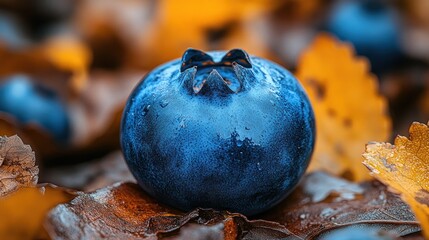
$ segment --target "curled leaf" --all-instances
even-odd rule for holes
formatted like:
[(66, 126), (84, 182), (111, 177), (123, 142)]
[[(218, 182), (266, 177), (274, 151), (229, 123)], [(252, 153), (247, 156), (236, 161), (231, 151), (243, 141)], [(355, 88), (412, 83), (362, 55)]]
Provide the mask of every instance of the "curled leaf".
[(397, 195), (387, 191), (386, 187), (377, 181), (364, 182), (360, 184), (353, 183), (321, 172), (315, 172), (306, 175), (297, 188), (287, 199), (271, 210), (259, 217), (265, 220), (277, 222), (283, 225), (290, 231), (301, 239), (319, 239), (318, 237), (336, 230), (347, 227), (368, 228), (375, 230), (383, 230), (397, 236), (403, 236), (421, 231), (411, 211), (407, 206)]
[(429, 127), (425, 124), (414, 122), (410, 128), (410, 138), (399, 136), (395, 139), (394, 145), (387, 143), (379, 143), (375, 142), (367, 145), (365, 153), (363, 155), (365, 159), (363, 163), (370, 169), (372, 175), (381, 181), (395, 191), (400, 193), (404, 201), (408, 203), (420, 222), (424, 231), (426, 238), (429, 238), (429, 145)]
[[(244, 215), (209, 209), (197, 209), (188, 213), (184, 213), (170, 208), (157, 202), (142, 191), (137, 184), (129, 183), (118, 183), (91, 193), (83, 193), (68, 203), (59, 205), (50, 212), (46, 223), (46, 227), (51, 238), (62, 239), (99, 238), (107, 235), (111, 238), (144, 239), (150, 239), (170, 237), (174, 239), (206, 239), (211, 236), (215, 239), (312, 239), (335, 230), (352, 226), (370, 228), (375, 231), (383, 230), (395, 236), (402, 236), (419, 233), (420, 228), (408, 206), (396, 195), (387, 191), (383, 185), (376, 181), (358, 184), (324, 174), (319, 172), (315, 172), (306, 176), (289, 198), (267, 213), (255, 217), (256, 220), (248, 220)], [(326, 187), (327, 183), (334, 186)], [(322, 194), (317, 192), (318, 188)]]
[(0, 137), (0, 197), (3, 197), (17, 190), (22, 187), (27, 187), (37, 185), (39, 169), (36, 165), (35, 153), (34, 153), (29, 145), (25, 145), (18, 136), (15, 135), (10, 137)]
[[(107, 236), (112, 239), (153, 239), (157, 237), (176, 236), (180, 239), (193, 239), (204, 239), (208, 236), (222, 236), (222, 239), (241, 239), (245, 237), (262, 239), (275, 237), (284, 238), (292, 236), (290, 232), (280, 224), (261, 220), (250, 221), (243, 215), (208, 209), (197, 209), (186, 214), (163, 205), (151, 198), (142, 191), (138, 185), (131, 183), (119, 183), (88, 194), (81, 194), (69, 203), (60, 205), (53, 209), (49, 214), (46, 225), (50, 237), (54, 239), (98, 239)], [(199, 228), (188, 224), (200, 224)], [(179, 230), (185, 226), (184, 233)]]
[(351, 45), (345, 44), (326, 34), (318, 36), (306, 51), (301, 56), (296, 75), (306, 89), (315, 113), (317, 129), (317, 138), (312, 162), (309, 167), (310, 171), (321, 169), (336, 175), (342, 175), (357, 181), (370, 178), (367, 170), (362, 166), (360, 156), (363, 151), (362, 144), (372, 140), (383, 141), (387, 140), (390, 134), (391, 123), (386, 111), (386, 100), (377, 93), (378, 88), (375, 76), (369, 73), (368, 64), (363, 58), (357, 58)]

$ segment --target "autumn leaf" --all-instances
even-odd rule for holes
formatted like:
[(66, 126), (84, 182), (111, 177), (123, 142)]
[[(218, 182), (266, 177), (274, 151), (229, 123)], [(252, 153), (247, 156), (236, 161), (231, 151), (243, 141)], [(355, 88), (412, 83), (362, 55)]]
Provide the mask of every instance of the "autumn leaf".
[[(245, 49), (250, 53), (262, 57), (268, 57), (269, 46), (259, 31), (264, 29), (253, 23), (257, 17), (277, 8), (280, 4), (276, 2), (264, 0), (240, 1), (226, 1), (192, 0), (185, 3), (181, 1), (162, 0), (158, 2), (157, 8), (155, 8), (153, 20), (141, 41), (137, 58), (143, 66), (153, 67), (162, 63), (178, 57), (189, 47), (206, 50), (215, 49), (230, 49), (239, 47)], [(144, 58), (140, 57), (145, 55), (150, 57)]]
[(136, 183), (119, 183), (103, 188), (91, 193), (82, 193), (70, 202), (58, 206), (49, 213), (46, 225), (50, 238), (59, 239), (99, 238), (107, 235), (112, 238), (145, 239), (172, 237), (171, 239), (207, 239), (209, 235), (216, 239), (266, 239), (310, 239), (344, 228), (352, 226), (369, 227), (374, 230), (383, 230), (395, 236), (403, 236), (420, 233), (420, 228), (408, 206), (395, 194), (388, 192), (384, 185), (376, 181), (357, 184), (319, 172), (315, 172), (305, 176), (298, 187), (287, 199), (271, 210), (250, 220), (241, 214), (209, 209), (196, 209), (187, 213), (176, 210), (162, 204), (147, 195)]
[(41, 186), (36, 186), (38, 179), (39, 168), (36, 165), (35, 155), (30, 146), (24, 144), (18, 136), (15, 135), (11, 137), (0, 137), (0, 235), (0, 239), (33, 239), (43, 237), (43, 230), (42, 226), (45, 215), (49, 209), (62, 202), (70, 201), (72, 194), (69, 192), (51, 185)]
[(425, 237), (429, 239), (429, 146), (429, 127), (425, 124), (414, 122), (411, 126), (409, 132), (411, 137), (407, 138), (399, 135), (395, 140), (394, 145), (387, 143), (374, 142), (367, 145), (365, 153), (363, 155), (365, 159), (363, 163), (370, 169), (372, 175), (384, 183), (396, 192), (400, 193), (404, 201), (408, 203), (420, 222), (425, 233)]
[(72, 77), (70, 82), (71, 86), (70, 85), (71, 89), (77, 92), (81, 91), (85, 86), (88, 80), (88, 74), (87, 74), (92, 57), (89, 48), (82, 42), (70, 36), (63, 36), (51, 39), (45, 43), (41, 50), (44, 56), (48, 61), (59, 69), (72, 73)]
[(0, 137), (0, 198), (5, 196), (23, 187), (35, 186), (37, 183), (39, 170), (36, 164), (35, 154), (34, 153), (29, 145), (25, 145), (18, 136), (15, 135), (11, 137)]
[(36, 187), (28, 187), (22, 188), (15, 192), (10, 194), (3, 198), (0, 198), (0, 239), (7, 239), (11, 240), (16, 239), (46, 239), (48, 238), (44, 229), (43, 225), (47, 212), (58, 204), (70, 201), (76, 194), (68, 190), (51, 185), (41, 185)]
[(375, 180), (358, 184), (320, 172), (313, 172), (305, 176), (296, 189), (287, 199), (274, 208), (258, 217), (262, 219), (279, 223), (283, 225), (290, 231), (301, 239), (319, 239), (318, 237), (340, 229), (352, 227), (383, 230), (391, 234), (398, 236), (404, 236), (420, 232), (420, 228), (412, 212), (402, 200), (395, 194), (388, 191), (384, 185)]
[[(261, 239), (265, 236), (276, 236), (281, 239), (291, 236), (290, 232), (280, 224), (261, 220), (250, 221), (243, 215), (208, 209), (197, 209), (188, 213), (184, 213), (161, 204), (144, 193), (138, 185), (133, 183), (119, 183), (100, 189), (92, 193), (85, 193), (81, 194), (69, 203), (59, 205), (49, 213), (46, 226), (50, 237), (54, 239), (98, 239), (107, 236), (112, 239), (153, 239), (157, 237), (177, 235), (180, 228), (194, 224), (209, 227), (197, 227), (201, 232), (201, 236), (195, 239), (204, 239), (200, 237), (206, 235), (208, 231), (213, 231), (216, 236), (222, 235), (226, 239), (241, 239), (246, 235)], [(185, 231), (179, 239), (190, 234)]]
[(312, 162), (309, 167), (309, 171), (321, 169), (336, 175), (342, 175), (357, 181), (369, 178), (369, 174), (361, 162), (361, 154), (364, 150), (362, 144), (371, 141), (386, 141), (390, 134), (391, 123), (386, 111), (386, 100), (378, 94), (376, 77), (369, 73), (369, 65), (364, 58), (356, 57), (351, 45), (340, 42), (327, 34), (320, 34), (302, 55), (299, 62), (296, 75), (303, 85), (307, 92), (315, 112), (317, 132), (316, 144)]

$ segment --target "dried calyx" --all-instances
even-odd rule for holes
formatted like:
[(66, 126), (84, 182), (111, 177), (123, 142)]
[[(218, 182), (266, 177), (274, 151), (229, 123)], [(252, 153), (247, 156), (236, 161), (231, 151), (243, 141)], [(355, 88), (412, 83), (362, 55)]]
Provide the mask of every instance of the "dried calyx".
[(224, 93), (237, 93), (243, 90), (245, 81), (250, 77), (253, 78), (254, 76), (252, 69), (252, 65), (248, 54), (244, 51), (240, 49), (233, 49), (226, 53), (219, 62), (215, 62), (210, 55), (202, 51), (194, 49), (189, 49), (182, 55), (181, 66), (181, 78), (183, 79), (183, 83), (196, 94), (203, 94), (217, 92)]

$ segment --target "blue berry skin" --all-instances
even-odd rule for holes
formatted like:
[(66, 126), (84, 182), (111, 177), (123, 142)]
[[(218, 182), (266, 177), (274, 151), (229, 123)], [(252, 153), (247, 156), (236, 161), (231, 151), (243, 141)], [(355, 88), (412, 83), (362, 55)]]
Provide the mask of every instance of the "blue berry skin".
[(347, 227), (332, 231), (326, 234), (319, 239), (323, 240), (390, 240), (399, 239), (379, 229), (356, 225), (356, 227)]
[(283, 200), (291, 191), (305, 172), (312, 153), (315, 137), (315, 123), (311, 105), (303, 89), (291, 73), (278, 65), (267, 60), (256, 57), (250, 57), (243, 50), (235, 49), (228, 52), (203, 52), (189, 48), (180, 60), (175, 60), (158, 67), (150, 73), (139, 83), (130, 96), (124, 110), (121, 126), (121, 143), (124, 156), (131, 171), (142, 188), (153, 197), (166, 204), (184, 210), (190, 210), (197, 207), (221, 209), (253, 215), (268, 209)]
[(33, 81), (28, 76), (22, 75), (13, 75), (1, 83), (0, 84), (0, 111), (8, 113), (14, 116), (20, 123), (24, 124), (33, 123), (37, 124), (45, 130), (60, 142), (66, 142), (70, 135), (70, 128), (69, 117), (65, 108), (56, 94), (51, 90), (39, 85)]
[(347, 1), (339, 1), (333, 8), (330, 14), (327, 24), (327, 29), (342, 40), (350, 42), (354, 45), (358, 54), (366, 57), (370, 60), (373, 72), (380, 73), (388, 69), (393, 65), (400, 54), (400, 44), (401, 26), (399, 16), (395, 10), (387, 3), (380, 0), (349, 0)]

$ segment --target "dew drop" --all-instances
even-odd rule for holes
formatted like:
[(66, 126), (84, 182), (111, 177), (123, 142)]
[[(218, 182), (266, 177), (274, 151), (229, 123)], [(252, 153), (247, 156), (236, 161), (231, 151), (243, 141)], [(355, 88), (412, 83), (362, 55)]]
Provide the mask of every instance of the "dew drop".
[(39, 191), (41, 194), (45, 194), (46, 189), (44, 188), (46, 187), (41, 187), (40, 189), (39, 187)]
[(326, 208), (322, 210), (320, 214), (321, 217), (327, 217), (331, 216), (334, 212), (335, 211), (331, 208)]
[(163, 109), (164, 108), (170, 103), (166, 100), (162, 100), (160, 101), (160, 105)]
[(184, 118), (183, 117), (179, 117), (177, 120), (179, 124), (179, 128), (177, 129), (181, 129), (186, 128), (186, 123)]
[(240, 147), (243, 145), (243, 141), (241, 140), (237, 140), (236, 143), (237, 146)]
[(148, 105), (143, 108), (143, 113), (142, 113), (144, 117), (147, 113), (148, 113), (151, 106), (152, 105)]
[(250, 128), (246, 126), (245, 129), (246, 130), (250, 130)]

